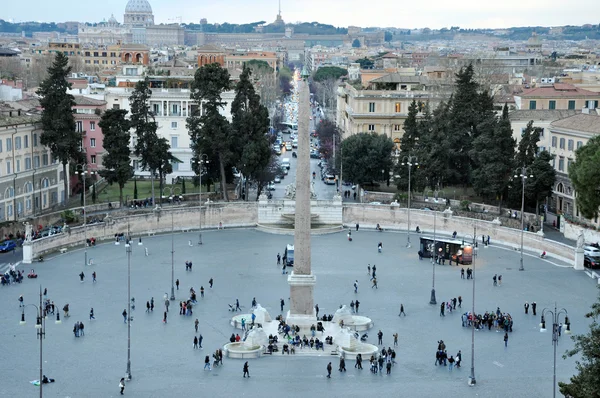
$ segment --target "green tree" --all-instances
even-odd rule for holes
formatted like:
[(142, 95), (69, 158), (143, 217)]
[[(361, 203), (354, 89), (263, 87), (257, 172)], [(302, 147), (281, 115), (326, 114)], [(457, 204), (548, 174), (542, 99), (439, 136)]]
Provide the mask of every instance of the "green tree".
[(534, 161), (538, 151), (538, 144), (540, 136), (544, 129), (533, 126), (533, 120), (530, 120), (522, 134), (521, 139), (518, 145), (515, 161), (517, 166), (520, 167), (524, 166), (529, 167)]
[(600, 178), (600, 137), (596, 136), (589, 140), (587, 144), (576, 150), (576, 160), (568, 167), (569, 176), (577, 193), (576, 198), (578, 208), (584, 217), (591, 219), (598, 217), (600, 204), (599, 186)]
[(281, 91), (285, 94), (290, 94), (291, 92), (291, 82), (293, 77), (292, 75), (292, 71), (287, 66), (283, 66), (279, 71), (279, 82)]
[(42, 131), (40, 139), (41, 144), (49, 147), (52, 156), (62, 162), (64, 190), (63, 204), (69, 194), (66, 168), (68, 163), (73, 160), (77, 162), (81, 161), (81, 133), (75, 131), (75, 122), (72, 108), (75, 104), (74, 97), (66, 92), (72, 86), (67, 80), (71, 70), (68, 64), (68, 57), (61, 52), (57, 52), (53, 63), (48, 69), (48, 76), (41, 83), (37, 93), (40, 97), (40, 104), (42, 108), (42, 115), (41, 119)]
[(341, 142), (341, 155), (344, 168), (344, 179), (360, 184), (365, 183), (371, 183), (374, 181), (381, 181), (383, 175), (386, 179), (392, 167), (392, 158), (391, 154), (394, 147), (394, 144), (391, 138), (385, 135), (380, 135), (376, 133), (360, 133), (351, 136)]
[[(272, 152), (267, 135), (269, 127), (268, 109), (260, 103), (260, 96), (256, 93), (250, 78), (251, 74), (250, 68), (244, 67), (235, 89), (235, 98), (231, 105), (232, 121), (231, 127), (235, 140), (245, 144), (236, 146), (235, 163), (237, 168), (246, 178), (246, 186), (245, 193), (249, 192), (248, 188), (249, 180), (256, 180), (258, 174), (268, 166), (272, 156)], [(247, 193), (244, 198), (249, 199)]]
[(514, 168), (513, 160), (515, 155), (515, 141), (512, 135), (512, 130), (508, 114), (508, 108), (505, 104), (501, 118), (497, 121), (495, 117), (490, 117), (482, 122), (478, 127), (480, 133), (473, 141), (473, 147), (471, 154), (475, 167), (473, 171), (473, 187), (479, 195), (491, 200), (498, 199), (500, 209)]
[[(226, 166), (230, 166), (235, 156), (232, 148), (235, 143), (230, 123), (220, 112), (226, 105), (221, 96), (223, 92), (231, 88), (230, 76), (227, 70), (222, 68), (218, 63), (203, 66), (196, 71), (194, 79), (191, 85), (191, 99), (195, 101), (199, 108), (203, 106), (204, 112), (201, 116), (198, 111), (187, 118), (187, 126), (191, 140), (191, 146), (195, 159), (199, 159), (200, 154), (205, 153), (209, 158), (216, 156), (218, 160), (223, 199), (228, 200), (226, 185)], [(201, 171), (195, 162), (196, 175)]]
[(551, 196), (556, 179), (556, 173), (553, 166), (550, 163), (554, 156), (547, 151), (541, 151), (530, 166), (531, 173), (534, 177), (529, 180), (526, 185), (526, 199), (531, 203), (535, 202), (536, 208), (536, 214), (539, 214), (539, 204), (544, 202), (547, 197)]
[(94, 184), (96, 183), (92, 184), (92, 201), (94, 205), (96, 202), (96, 184)]
[(393, 38), (393, 36), (392, 32), (388, 31), (385, 31), (384, 34), (384, 41), (387, 42), (391, 42)]
[(352, 43), (352, 47), (355, 48), (359, 48), (361, 47), (361, 43), (360, 43), (359, 39), (354, 39)]
[(574, 342), (574, 348), (566, 353), (562, 358), (572, 357), (576, 355), (582, 358), (576, 361), (577, 374), (571, 377), (569, 383), (558, 382), (560, 391), (565, 397), (582, 398), (596, 398), (600, 397), (600, 379), (598, 376), (600, 373), (600, 326), (597, 321), (600, 316), (600, 296), (595, 303), (591, 305), (591, 311), (586, 314), (586, 318), (592, 318), (588, 334), (576, 335), (571, 337)]
[[(323, 155), (325, 159), (330, 160), (334, 152), (333, 143), (335, 139), (336, 144), (339, 143), (340, 132), (334, 123), (328, 119), (324, 119), (317, 125), (316, 132), (317, 136), (319, 139), (319, 152)], [(340, 147), (336, 147), (336, 151), (339, 151)]]
[(134, 186), (133, 197), (136, 201), (138, 198), (138, 192), (137, 183), (137, 179), (134, 179)]
[(343, 76), (346, 76), (348, 73), (346, 69), (334, 66), (325, 66), (320, 68), (314, 73), (313, 80), (317, 82), (322, 82), (326, 80), (331, 79), (337, 80)]
[(426, 107), (422, 121), (420, 123), (420, 130), (419, 149), (418, 153), (420, 166), (419, 171), (422, 177), (423, 183), (423, 188), (428, 187), (432, 189), (437, 189), (451, 181), (456, 179), (456, 172), (452, 166), (452, 158), (453, 154), (450, 150), (450, 143), (448, 139), (447, 127), (449, 123), (450, 113), (450, 103), (443, 102), (431, 113), (426, 105)]
[[(411, 155), (418, 160), (414, 160), (410, 163), (418, 163), (419, 157), (417, 145), (419, 138), (421, 125), (417, 119), (419, 108), (416, 101), (414, 99), (409, 106), (407, 117), (404, 122), (403, 127), (404, 132), (400, 140), (400, 151), (398, 157), (398, 162), (395, 169), (394, 174), (400, 177), (400, 178), (396, 180), (398, 189), (404, 191), (408, 189), (408, 165), (405, 163)], [(411, 190), (416, 187), (412, 184), (415, 175), (416, 167), (411, 168)]]
[(360, 68), (363, 69), (373, 69), (374, 67), (374, 61), (366, 57), (359, 59), (356, 62), (360, 64)]
[(106, 152), (103, 156), (103, 162), (104, 168), (98, 172), (111, 185), (115, 183), (119, 186), (119, 201), (123, 205), (123, 189), (126, 183), (134, 174), (130, 158), (131, 152), (129, 147), (130, 137), (130, 124), (126, 117), (128, 111), (120, 109), (107, 109), (100, 119), (99, 126), (102, 130), (103, 136), (103, 146)]

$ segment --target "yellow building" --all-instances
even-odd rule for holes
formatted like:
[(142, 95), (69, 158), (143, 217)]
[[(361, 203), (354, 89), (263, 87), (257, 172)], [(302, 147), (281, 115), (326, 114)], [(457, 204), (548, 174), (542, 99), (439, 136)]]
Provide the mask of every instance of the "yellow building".
[(544, 85), (526, 90), (522, 93), (514, 96), (516, 109), (528, 109), (532, 110), (541, 109), (566, 109), (570, 110), (587, 108), (592, 109), (598, 108), (600, 97), (600, 93), (587, 90), (577, 87), (571, 84), (559, 83), (555, 83), (548, 85)]

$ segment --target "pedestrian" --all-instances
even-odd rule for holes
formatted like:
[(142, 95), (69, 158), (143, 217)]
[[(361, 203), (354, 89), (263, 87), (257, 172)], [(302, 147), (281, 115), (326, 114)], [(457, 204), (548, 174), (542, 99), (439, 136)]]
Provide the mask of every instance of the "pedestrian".
[(18, 299), (19, 303), (19, 307), (24, 307), (24, 303), (23, 305), (24, 300), (23, 295), (20, 295)]
[(198, 348), (198, 337), (196, 336), (194, 336), (193, 343), (193, 348), (196, 349)]
[(205, 371), (207, 367), (209, 371), (211, 370), (210, 361), (210, 359), (208, 355), (206, 355), (205, 358), (204, 362), (205, 362), (204, 369)]
[(356, 231), (360, 230), (359, 229), (359, 223), (356, 223)]
[(465, 279), (465, 272), (464, 268), (465, 267), (461, 268), (461, 279)]
[(200, 289), (201, 297), (202, 298), (204, 298), (204, 289), (202, 285)]
[(504, 340), (505, 347), (507, 347), (508, 337), (508, 333), (506, 332), (505, 331)]
[(199, 348), (202, 349), (203, 349), (202, 345), (203, 337), (200, 333), (198, 338)]
[(497, 286), (497, 275), (496, 273), (493, 277), (493, 285), (496, 286)]
[(197, 317), (194, 323), (195, 329), (196, 334), (198, 332), (199, 322), (198, 318)]
[(279, 252), (277, 255), (277, 265), (280, 265), (281, 263), (281, 257)]
[(210, 278), (209, 283), (211, 290), (213, 286), (213, 278)]
[(149, 254), (148, 248), (145, 248), (145, 256), (148, 256)]
[(85, 275), (83, 271), (79, 274), (80, 280), (80, 282), (84, 282)]
[(383, 343), (382, 341), (383, 333), (380, 329), (377, 335), (378, 337), (378, 345), (382, 345)]
[(461, 367), (462, 354), (460, 349), (456, 355), (456, 367), (459, 368)]
[(354, 285), (354, 289), (355, 293), (357, 293), (358, 287), (358, 280), (355, 280)]
[(93, 283), (96, 283), (97, 279), (96, 281), (96, 273), (95, 271), (92, 273)]
[[(318, 304), (315, 305), (316, 316), (318, 319), (319, 312), (319, 308)], [(358, 304), (358, 301), (357, 302)], [(357, 309), (358, 311), (358, 308)]]
[(402, 303), (401, 302), (399, 316), (403, 315), (406, 316), (405, 312), (404, 311), (404, 307)]
[(287, 274), (285, 261), (284, 264), (282, 266), (282, 274)]
[(146, 308), (146, 312), (149, 312), (150, 310), (150, 303), (151, 302), (147, 301), (146, 306), (147, 310)]
[(524, 305), (525, 314), (528, 314), (529, 307), (529, 303), (527, 301)]
[(374, 276), (374, 278), (372, 280), (373, 283), (372, 288), (374, 287), (374, 288), (378, 289), (377, 280)]
[(357, 354), (356, 359), (355, 368), (363, 370), (362, 369), (362, 356), (359, 352), (359, 354)]
[(47, 288), (45, 288), (43, 294), (44, 297), (47, 297)]
[(445, 303), (442, 303), (440, 307), (440, 316), (444, 316), (445, 318)]
[(463, 307), (461, 307), (462, 305), (462, 296), (459, 296), (458, 299), (458, 307), (461, 308)]
[(489, 247), (490, 243), (490, 234), (489, 236), (488, 234), (487, 239), (486, 245), (488, 245)]
[(245, 378), (247, 374), (248, 378), (250, 377), (249, 372), (249, 366), (248, 361), (246, 361), (243, 366), (243, 377)]
[(448, 358), (449, 367), (449, 371), (452, 371), (455, 361), (454, 357), (452, 356), (450, 356), (449, 360)]
[(90, 311), (90, 312), (89, 316), (90, 320), (95, 319), (93, 306)]
[(369, 263), (367, 269), (368, 267), (368, 274), (370, 277), (371, 273), (371, 267)]
[(124, 395), (125, 383), (125, 378), (121, 378), (119, 383), (120, 393), (122, 395)]
[(392, 365), (391, 360), (386, 363), (386, 374), (389, 375), (391, 374), (391, 369)]
[(280, 299), (280, 304), (281, 312), (283, 312), (284, 302), (283, 298)]
[(179, 287), (180, 283), (179, 279), (176, 279), (175, 283), (177, 291), (178, 289), (179, 291)]
[(398, 333), (394, 333), (393, 335), (394, 341), (394, 346), (398, 346)]
[(329, 362), (326, 369), (327, 369), (327, 378), (331, 378), (332, 365), (331, 362)]
[(124, 323), (127, 323), (127, 312), (125, 308), (122, 313), (122, 315), (124, 319)]
[(242, 318), (241, 321), (241, 327), (244, 332), (246, 329), (245, 322), (245, 318)]
[(532, 311), (534, 316), (536, 316), (536, 309), (537, 305), (535, 301), (534, 302), (533, 301), (531, 305)]
[(256, 297), (253, 297), (251, 305), (251, 309), (252, 307), (253, 309), (257, 307), (257, 302), (255, 298)]
[(236, 312), (239, 311), (241, 312), (241, 308), (239, 303), (239, 299), (236, 298), (236, 305), (235, 310)]
[(355, 304), (353, 300), (352, 300), (350, 304), (352, 314), (353, 313), (355, 313)]
[(166, 325), (167, 321), (167, 311), (165, 311), (163, 315), (163, 323), (165, 323)]
[(340, 358), (339, 367), (339, 371), (342, 372), (346, 372), (345, 361), (344, 357), (342, 355)]
[(360, 303), (357, 299), (355, 302), (355, 308), (357, 314), (359, 310), (359, 305)]
[(501, 286), (502, 282), (502, 275), (499, 275), (498, 278), (498, 285)]

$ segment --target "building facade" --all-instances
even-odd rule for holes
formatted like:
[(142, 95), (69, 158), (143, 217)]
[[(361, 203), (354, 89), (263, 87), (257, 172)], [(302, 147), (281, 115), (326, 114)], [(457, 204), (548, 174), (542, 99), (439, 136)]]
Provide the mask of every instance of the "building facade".
[(554, 83), (550, 85), (546, 85), (526, 90), (522, 93), (514, 96), (516, 108), (533, 110), (540, 109), (556, 110), (594, 109), (598, 108), (600, 97), (600, 93), (586, 90), (580, 88), (570, 84), (560, 83)]
[(40, 144), (40, 138), (42, 131), (38, 115), (26, 116), (17, 111), (2, 109), (0, 116), (0, 221), (16, 221), (23, 218), (33, 216), (41, 212), (59, 206), (64, 200), (64, 177), (61, 164), (53, 159), (48, 148)]
[(81, 135), (82, 148), (86, 155), (86, 160), (90, 170), (97, 171), (102, 165), (102, 157), (105, 153), (103, 146), (103, 134), (99, 124), (102, 113), (106, 108), (106, 102), (82, 96), (75, 96), (74, 117), (75, 117), (76, 129)]

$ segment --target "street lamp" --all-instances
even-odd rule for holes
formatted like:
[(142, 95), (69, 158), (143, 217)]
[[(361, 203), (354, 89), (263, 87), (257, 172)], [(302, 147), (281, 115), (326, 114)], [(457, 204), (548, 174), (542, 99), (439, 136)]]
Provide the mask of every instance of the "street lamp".
[(171, 210), (172, 225), (171, 232), (171, 267), (172, 265), (171, 280), (172, 284), (171, 289), (171, 293), (170, 300), (173, 301), (175, 300), (175, 296), (174, 277), (174, 217), (173, 210)]
[(518, 174), (514, 174), (514, 178), (522, 178), (522, 194), (521, 217), (521, 231), (520, 254), (520, 264), (519, 271), (524, 271), (523, 258), (523, 251), (524, 229), (524, 202), (525, 184), (527, 178), (532, 178), (533, 176), (526, 166), (524, 166), (517, 170)]
[(83, 185), (83, 212), (84, 220), (83, 218), (84, 234), (84, 265), (88, 265), (87, 250), (88, 245), (87, 240), (87, 224), (86, 201), (86, 190), (85, 186), (86, 182), (86, 174), (88, 173), (91, 175), (95, 174), (95, 171), (88, 171), (88, 164), (77, 164), (75, 168), (82, 170), (74, 172), (82, 177)]
[[(132, 379), (131, 368), (131, 324), (132, 317), (131, 310), (132, 312), (131, 289), (131, 255), (132, 251), (129, 227), (129, 221), (128, 224), (128, 235), (125, 246), (127, 255), (128, 284), (128, 307), (127, 330), (127, 358), (126, 377), (127, 381)], [(128, 222), (129, 220), (129, 213), (128, 215)]]
[(210, 163), (206, 154), (200, 154), (199, 159), (194, 161), (194, 162), (198, 164), (199, 189), (199, 239), (198, 244), (202, 246), (202, 235), (201, 231), (202, 227), (202, 201), (201, 197), (202, 189), (201, 179), (202, 171), (202, 165)]
[[(43, 376), (43, 340), (45, 337), (45, 328), (46, 324), (45, 320), (47, 314), (43, 307), (42, 298), (42, 288), (40, 284), (39, 297), (39, 306), (32, 304), (27, 304), (22, 307), (21, 319), (19, 323), (21, 325), (26, 325), (25, 316), (25, 307), (30, 306), (36, 308), (36, 326), (35, 324), (37, 338), (38, 338), (40, 342), (39, 365), (39, 376), (40, 398), (44, 397), (43, 396), (43, 382), (42, 384)], [(60, 315), (60, 311), (57, 311), (57, 314), (55, 324), (61, 324)]]
[(435, 258), (437, 253), (436, 252), (436, 215), (437, 213), (434, 208), (433, 212), (434, 214), (434, 240), (433, 245), (430, 251), (431, 251), (431, 259), (433, 271), (432, 282), (432, 287), (430, 300), (430, 304), (434, 305), (437, 304), (436, 296), (435, 291)]
[(552, 317), (552, 339), (554, 360), (553, 365), (553, 397), (556, 398), (556, 354), (559, 335), (559, 327), (563, 327), (559, 325), (559, 320), (561, 313), (564, 317), (564, 323), (566, 326), (565, 334), (571, 334), (570, 326), (570, 322), (568, 316), (567, 310), (563, 308), (557, 311), (557, 305), (555, 301), (554, 309), (553, 311), (546, 308), (543, 309), (541, 317), (540, 332), (546, 332), (546, 321), (545, 323), (546, 314), (550, 314)]
[(475, 324), (474, 320), (475, 316), (475, 280), (474, 276), (475, 258), (476, 232), (476, 224), (473, 227), (473, 236), (466, 234), (463, 238), (463, 245), (467, 237), (472, 237), (472, 271), (471, 275), (472, 283), (472, 309), (471, 314), (472, 314), (471, 337), (471, 370), (470, 375), (468, 381), (468, 386), (473, 386), (476, 384), (476, 380), (474, 367), (475, 359), (475, 346), (474, 342), (475, 330)]
[(410, 236), (410, 231), (411, 227), (410, 222), (411, 202), (411, 170), (413, 165), (417, 166), (419, 165), (417, 156), (404, 156), (402, 160), (402, 166), (406, 165), (408, 169), (408, 218), (407, 222), (408, 230), (407, 239), (407, 243), (406, 247), (409, 248), (411, 247)]

